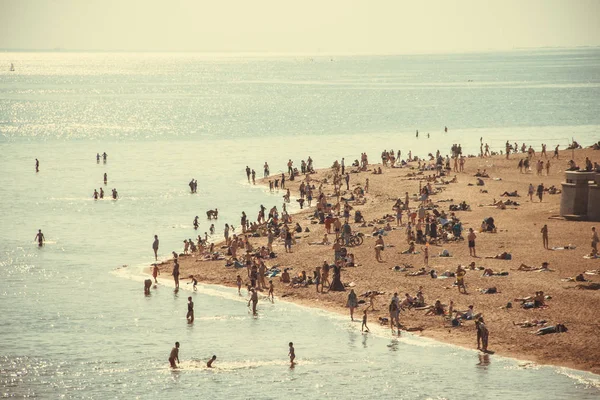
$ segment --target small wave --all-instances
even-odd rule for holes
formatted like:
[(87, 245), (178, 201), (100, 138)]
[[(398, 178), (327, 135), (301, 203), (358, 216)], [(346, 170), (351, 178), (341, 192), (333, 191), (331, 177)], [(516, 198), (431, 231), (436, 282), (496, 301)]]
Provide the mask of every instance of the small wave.
[(557, 374), (563, 375), (572, 379), (578, 383), (583, 385), (587, 388), (594, 388), (600, 390), (600, 377), (584, 376), (581, 374), (592, 375), (588, 373), (579, 372), (565, 368), (555, 368)]

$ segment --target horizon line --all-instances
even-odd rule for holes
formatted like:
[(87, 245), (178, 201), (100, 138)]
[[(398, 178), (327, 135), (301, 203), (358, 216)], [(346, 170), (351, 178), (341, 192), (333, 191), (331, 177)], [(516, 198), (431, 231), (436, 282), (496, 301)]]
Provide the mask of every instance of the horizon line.
[(334, 56), (379, 56), (414, 55), (439, 55), (462, 54), (472, 54), (491, 53), (512, 52), (538, 50), (562, 50), (589, 49), (600, 49), (600, 45), (577, 45), (575, 46), (551, 46), (529, 47), (521, 47), (490, 49), (463, 50), (440, 52), (339, 52), (333, 51), (329, 52), (318, 50), (309, 52), (305, 51), (292, 51), (286, 52), (282, 51), (260, 50), (169, 50), (159, 49), (155, 50), (145, 49), (127, 50), (129, 49), (76, 49), (54, 48), (50, 49), (36, 48), (0, 48), (0, 53), (112, 53), (170, 53), (226, 55), (261, 55), (284, 56), (317, 56), (321, 57)]

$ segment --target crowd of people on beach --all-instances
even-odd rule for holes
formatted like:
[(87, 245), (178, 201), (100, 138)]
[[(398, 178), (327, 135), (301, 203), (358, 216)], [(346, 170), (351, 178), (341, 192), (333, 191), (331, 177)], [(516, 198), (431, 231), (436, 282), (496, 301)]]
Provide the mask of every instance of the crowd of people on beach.
[[(272, 176), (267, 161), (263, 167), (263, 177), (271, 192), (284, 190), (281, 213), (277, 206), (258, 208), (255, 222), (242, 211), (238, 228), (228, 223), (224, 224), (223, 243), (213, 241), (216, 231), (215, 224), (211, 222), (209, 230), (195, 239), (184, 239), (182, 253), (173, 251), (171, 275), (178, 291), (181, 257), (195, 257), (197, 261), (223, 261), (225, 267), (246, 271), (237, 274), (236, 285), (240, 296), (242, 286), (246, 286), (250, 311), (253, 316), (258, 316), (259, 292), (265, 292), (268, 300), (274, 303), (275, 281), (291, 288), (305, 288), (313, 285), (317, 293), (350, 291), (346, 303), (353, 321), (356, 308), (367, 303), (362, 316), (361, 332), (369, 332), (368, 313), (375, 310), (376, 298), (386, 294), (379, 291), (368, 291), (358, 296), (352, 288), (353, 283), (344, 283), (341, 276), (344, 270), (361, 266), (351, 249), (367, 239), (373, 244), (375, 262), (383, 262), (384, 249), (395, 245), (386, 242), (385, 238), (393, 230), (405, 230), (407, 248), (401, 254), (422, 254), (423, 266), (418, 269), (407, 263), (395, 266), (394, 271), (403, 272), (409, 277), (428, 275), (432, 279), (452, 279), (459, 294), (467, 294), (466, 274), (470, 271), (483, 271), (483, 276), (505, 276), (510, 273), (476, 266), (474, 261), (466, 267), (459, 263), (455, 270), (438, 271), (429, 267), (430, 256), (453, 257), (446, 247), (439, 254), (431, 254), (434, 247), (463, 243), (463, 223), (457, 212), (470, 210), (470, 205), (463, 201), (448, 200), (448, 212), (439, 205), (446, 200), (433, 201), (433, 197), (444, 192), (445, 186), (459, 182), (456, 173), (462, 173), (467, 159), (460, 144), (454, 144), (450, 150), (451, 156), (443, 156), (439, 150), (424, 159), (414, 156), (410, 150), (404, 160), (400, 150), (382, 150), (380, 167), (371, 166), (365, 152), (347, 168), (345, 159), (335, 160), (324, 178), (316, 180), (311, 176), (316, 173), (311, 157), (300, 161), (300, 170), (288, 159), (286, 172)], [(414, 296), (406, 292), (402, 301), (395, 292), (388, 303), (389, 317), (379, 317), (379, 322), (400, 334), (401, 330), (420, 330), (401, 324), (400, 312), (409, 310), (423, 311), (424, 315), (441, 316), (449, 327), (459, 327), (470, 321), (474, 324), (478, 349), (488, 352), (489, 331), (481, 313), (474, 313), (474, 304), (463, 310), (455, 308), (453, 299), (444, 305), (439, 298), (428, 303), (422, 285)], [(369, 177), (359, 182), (359, 174), (369, 171), (370, 165), (374, 174), (382, 174), (386, 168), (407, 168), (407, 179), (419, 180), (418, 194), (397, 198), (390, 205), (390, 213), (377, 218), (367, 219), (359, 208), (366, 203), (369, 191)], [(324, 227), (323, 239), (308, 244), (331, 248), (331, 261), (325, 260), (311, 271), (296, 271), (276, 263), (270, 267), (266, 264), (278, 259), (276, 243), (282, 244), (285, 253), (293, 253), (297, 240), (314, 229), (315, 224)], [(510, 144), (507, 140), (505, 150), (507, 157), (520, 151), (525, 155), (518, 163), (519, 173), (533, 173), (531, 165), (536, 164), (536, 176), (550, 175), (550, 161), (543, 143), (538, 161), (533, 146)], [(292, 195), (285, 182), (299, 180), (297, 200), (301, 210), (305, 207), (313, 208), (308, 225), (302, 226), (287, 210)], [(479, 259), (476, 250), (477, 233), (494, 233), (498, 230), (496, 221), (491, 216), (483, 220), (479, 229), (469, 228), (466, 237), (469, 255)], [(151, 270), (152, 279), (144, 281), (145, 292), (149, 295), (152, 284), (157, 285), (161, 265), (158, 261), (159, 240), (156, 234), (152, 245), (155, 261)], [(524, 308), (545, 308), (548, 297), (538, 290), (535, 295), (513, 299)], [(539, 327), (538, 335), (566, 332), (564, 324), (547, 325), (547, 321), (525, 322), (514, 325)], [(547, 188), (541, 183), (536, 187), (531, 183), (527, 191), (531, 202), (535, 194), (541, 202), (546, 193), (561, 193), (555, 187)], [(599, 165), (586, 158), (584, 167), (580, 169), (571, 159), (568, 163), (568, 169), (600, 172)], [(598, 257), (598, 233), (592, 228), (590, 257)], [(188, 297), (186, 320), (192, 325), (194, 321), (194, 305), (192, 297)], [(544, 249), (550, 250), (548, 225), (544, 225), (540, 230)], [(519, 272), (551, 271), (547, 262), (538, 268), (521, 265)], [(169, 356), (170, 366), (174, 368), (179, 361), (179, 341)], [(494, 200), (492, 205), (502, 209), (519, 204), (513, 200)], [(484, 179), (491, 179), (485, 169), (476, 172), (477, 186), (485, 186)], [(480, 139), (480, 158), (496, 154)], [(256, 171), (247, 165), (245, 171), (248, 183), (256, 184)], [(218, 219), (218, 208), (205, 212), (209, 221)], [(511, 260), (511, 253), (504, 252), (487, 258)], [(35, 238), (39, 246), (44, 245), (45, 238), (40, 228)], [(294, 366), (295, 351), (291, 341), (289, 347), (290, 366)], [(199, 277), (189, 275), (189, 282), (195, 292)], [(93, 199), (104, 199), (104, 189), (94, 190)], [(484, 294), (499, 293), (496, 287), (478, 290)], [(197, 192), (197, 181), (193, 178), (189, 184), (192, 194)], [(519, 197), (518, 190), (499, 194), (505, 197)], [(197, 215), (192, 223), (195, 230), (199, 229), (200, 221)], [(573, 281), (586, 282), (585, 276), (576, 276)], [(266, 245), (257, 245), (258, 238), (266, 238)], [(213, 356), (206, 364), (211, 367), (217, 356)], [(117, 200), (119, 194), (113, 188), (112, 197)], [(35, 159), (35, 169), (39, 173), (39, 160)], [(552, 158), (559, 158), (557, 145)], [(106, 164), (107, 154), (103, 153), (102, 158)], [(104, 172), (104, 185), (109, 179)], [(366, 227), (370, 233), (360, 232)]]
[[(245, 274), (237, 274), (236, 284), (240, 295), (245, 280), (252, 314), (257, 316), (258, 292), (267, 291), (267, 299), (274, 301), (274, 279), (292, 288), (314, 286), (318, 294), (327, 291), (345, 291), (350, 287), (341, 280), (342, 270), (360, 265), (349, 250), (359, 234), (351, 227), (354, 223), (358, 228), (373, 227), (370, 237), (374, 239), (375, 260), (381, 262), (386, 245), (384, 239), (388, 232), (397, 229), (405, 229), (408, 248), (402, 254), (423, 254), (423, 267), (416, 270), (409, 264), (394, 267), (395, 271), (406, 272), (407, 276), (429, 275), (433, 279), (454, 278), (458, 293), (467, 294), (466, 276), (468, 271), (483, 270), (483, 276), (505, 276), (510, 273), (476, 266), (474, 261), (467, 267), (459, 264), (455, 271), (429, 269), (430, 247), (464, 241), (462, 221), (454, 211), (465, 211), (471, 208), (465, 201), (449, 204), (449, 213), (436, 206), (430, 197), (443, 192), (443, 186), (458, 182), (457, 176), (449, 177), (454, 172), (463, 172), (466, 159), (459, 143), (451, 147), (452, 157), (442, 157), (439, 150), (427, 160), (414, 157), (409, 150), (407, 160), (401, 160), (401, 151), (385, 150), (380, 154), (383, 168), (404, 168), (410, 166), (409, 179), (419, 179), (419, 194), (396, 199), (391, 208), (392, 213), (369, 221), (355, 207), (365, 203), (369, 184), (368, 177), (363, 184), (355, 182), (351, 191), (349, 174), (368, 171), (369, 165), (366, 152), (352, 164), (351, 171), (346, 170), (345, 159), (333, 161), (330, 176), (317, 182), (310, 177), (315, 172), (312, 159), (302, 160), (300, 172), (290, 159), (287, 164), (287, 172), (272, 178), (266, 161), (263, 170), (270, 191), (285, 190), (281, 214), (275, 205), (268, 210), (261, 204), (254, 223), (242, 212), (238, 231), (231, 225), (225, 223), (224, 242), (218, 248), (205, 237), (198, 236), (197, 245), (190, 239), (185, 241), (182, 256), (197, 253), (201, 260), (224, 260), (226, 268), (245, 269)], [(331, 246), (333, 262), (325, 261), (311, 271), (291, 272), (292, 268), (275, 265), (269, 268), (266, 263), (278, 257), (273, 243), (280, 240), (286, 253), (291, 253), (299, 234), (310, 231), (310, 225), (303, 228), (286, 210), (291, 194), (285, 182), (301, 179), (298, 190), (300, 208), (314, 206), (310, 224), (323, 224), (325, 231), (323, 239), (309, 245)], [(424, 311), (424, 315), (443, 316), (449, 327), (458, 327), (469, 321), (474, 322), (477, 348), (488, 353), (489, 332), (482, 313), (475, 313), (473, 304), (464, 310), (456, 309), (452, 300), (446, 305), (438, 299), (428, 305), (421, 287), (413, 297), (407, 292), (402, 302), (395, 292), (388, 305), (389, 317), (380, 317), (380, 323), (396, 330), (419, 330), (400, 324), (400, 314), (402, 310)], [(350, 318), (354, 321), (354, 311), (362, 303), (369, 305), (363, 311), (361, 331), (370, 332), (367, 323), (369, 310), (375, 309), (375, 298), (385, 293), (372, 290), (359, 296), (351, 288), (346, 304), (350, 311)], [(519, 149), (527, 156), (519, 161), (518, 169), (522, 173), (531, 173), (531, 165), (536, 154), (532, 146), (523, 144)], [(544, 308), (546, 298), (542, 292), (536, 292), (535, 296), (515, 299), (524, 308)], [(550, 174), (550, 165), (544, 144), (536, 165), (536, 175)], [(477, 232), (470, 227), (466, 238), (470, 256), (477, 258), (476, 246)], [(548, 326), (544, 322), (536, 334), (559, 333), (568, 330), (563, 324)], [(548, 189), (541, 183), (535, 189), (532, 183), (527, 191), (531, 201), (535, 193), (541, 202)], [(497, 232), (497, 227), (493, 217), (483, 219), (479, 232)], [(493, 155), (488, 144), (481, 144), (479, 157), (487, 157)], [(254, 170), (246, 166), (247, 183), (256, 184)], [(541, 231), (544, 248), (548, 249), (548, 228), (545, 224)], [(173, 275), (178, 284), (178, 254), (174, 253)], [(592, 254), (597, 254), (598, 235), (593, 227)], [(512, 254), (504, 252), (487, 258), (510, 260)], [(514, 200), (499, 201), (492, 204), (499, 206), (518, 205)], [(520, 147), (507, 143), (506, 155), (517, 152)], [(266, 245), (257, 246), (252, 242), (259, 237), (267, 237)], [(496, 287), (478, 290), (485, 295), (498, 293)], [(478, 170), (475, 176), (479, 179), (491, 178), (487, 172)], [(450, 252), (445, 248), (438, 257), (451, 257)], [(502, 196), (519, 197), (516, 191), (503, 193)], [(555, 149), (554, 158), (558, 158), (558, 145)], [(373, 173), (380, 173), (381, 167), (376, 167)], [(539, 270), (549, 269), (547, 262)], [(332, 193), (324, 192), (326, 184)], [(193, 227), (198, 229), (198, 216)], [(529, 271), (524, 266), (519, 271)], [(450, 166), (454, 159), (454, 171)], [(211, 224), (211, 235), (215, 229)]]

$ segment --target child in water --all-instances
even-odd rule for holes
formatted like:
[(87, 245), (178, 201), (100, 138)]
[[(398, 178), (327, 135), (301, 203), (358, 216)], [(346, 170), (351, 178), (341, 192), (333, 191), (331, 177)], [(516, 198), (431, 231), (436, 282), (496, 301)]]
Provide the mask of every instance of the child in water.
[(189, 279), (191, 279), (191, 282), (186, 283), (188, 284), (192, 283), (193, 285), (193, 290), (196, 291), (197, 291), (197, 284), (198, 282), (196, 278), (192, 275), (191, 276), (190, 274)]
[(272, 280), (270, 280), (269, 283), (268, 298), (270, 298), (273, 303), (274, 301), (274, 286)]
[(363, 329), (366, 329), (366, 332), (370, 332), (370, 331), (367, 325), (367, 310), (365, 309), (363, 313), (363, 319), (362, 321), (361, 332), (363, 332)]
[(241, 292), (242, 280), (240, 276), (241, 275), (237, 275), (237, 280), (236, 280), (238, 291), (238, 295), (242, 296), (241, 295)]

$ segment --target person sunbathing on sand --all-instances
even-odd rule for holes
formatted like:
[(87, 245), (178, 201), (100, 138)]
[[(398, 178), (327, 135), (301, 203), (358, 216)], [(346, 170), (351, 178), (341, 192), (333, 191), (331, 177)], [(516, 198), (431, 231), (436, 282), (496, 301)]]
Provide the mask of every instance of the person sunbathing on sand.
[(562, 281), (571, 282), (588, 282), (589, 280), (585, 278), (583, 274), (580, 274), (574, 277), (570, 277), (561, 279)]
[(518, 323), (513, 322), (513, 325), (522, 327), (523, 328), (527, 328), (541, 326), (545, 325), (548, 322), (545, 320), (539, 320), (535, 319), (531, 321), (526, 321)]
[(484, 258), (489, 259), (494, 259), (509, 260), (512, 258), (510, 254), (511, 253), (504, 252), (493, 256), (487, 256)]
[(526, 309), (533, 308), (537, 308), (544, 307), (546, 298), (543, 291), (536, 291), (534, 296), (529, 296), (521, 298), (515, 298), (514, 301), (517, 302), (521, 302), (521, 306)]
[(540, 267), (534, 267), (528, 266), (524, 264), (521, 264), (518, 269), (520, 271), (524, 271), (528, 272), (533, 271), (547, 271), (549, 272), (554, 271), (549, 268), (549, 263), (544, 261)]
[(508, 272), (495, 272), (490, 268), (485, 268), (482, 276), (484, 277), (495, 276), (504, 276), (508, 275)]
[(521, 197), (518, 194), (518, 193), (516, 190), (512, 192), (508, 192), (506, 191), (499, 196), (503, 197)]
[(423, 267), (417, 271), (410, 273), (407, 274), (407, 276), (419, 276), (426, 275), (428, 274), (425, 268)]
[(535, 333), (537, 335), (542, 335), (554, 333), (558, 333), (567, 332), (568, 330), (566, 326), (562, 324), (558, 324), (554, 326), (550, 326), (538, 329)]

